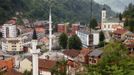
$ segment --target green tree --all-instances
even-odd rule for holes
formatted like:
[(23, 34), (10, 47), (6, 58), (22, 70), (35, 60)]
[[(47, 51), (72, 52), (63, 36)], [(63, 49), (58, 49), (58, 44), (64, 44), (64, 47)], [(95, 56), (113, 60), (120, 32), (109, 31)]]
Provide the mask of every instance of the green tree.
[(98, 46), (100, 47), (104, 47), (105, 43), (104, 41), (105, 39), (104, 33), (101, 31), (99, 37), (100, 42)]
[(32, 75), (32, 71), (29, 71), (25, 70), (23, 74), (24, 75)]
[(113, 41), (111, 42), (105, 46), (103, 50), (103, 54), (101, 58), (101, 61), (96, 65), (86, 65), (86, 70), (85, 74), (86, 73), (85, 75), (127, 75), (125, 74), (129, 75), (133, 75), (134, 71), (133, 72), (134, 66), (134, 61), (132, 56), (131, 58), (126, 54), (128, 53), (128, 49), (120, 42), (116, 41)]
[(122, 14), (120, 12), (119, 16), (119, 20), (122, 21)]
[(104, 33), (101, 31), (100, 34), (100, 39), (98, 40), (103, 41), (105, 40), (105, 38)]
[(80, 38), (76, 35), (74, 35), (69, 38), (69, 42), (68, 43), (69, 49), (76, 49), (80, 50), (82, 48), (82, 44)]
[(90, 27), (94, 29), (95, 29), (95, 28), (98, 24), (96, 19), (91, 19), (90, 22)]
[(129, 29), (130, 31), (134, 32), (134, 19), (132, 19), (128, 21)]
[(62, 33), (59, 37), (59, 44), (63, 49), (67, 48), (67, 45), (68, 37), (66, 33)]

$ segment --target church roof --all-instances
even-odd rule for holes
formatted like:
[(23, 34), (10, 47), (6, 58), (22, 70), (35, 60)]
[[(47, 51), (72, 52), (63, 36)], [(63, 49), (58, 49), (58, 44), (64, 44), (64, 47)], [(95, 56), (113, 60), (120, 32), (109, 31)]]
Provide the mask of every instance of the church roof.
[(102, 10), (106, 10), (105, 6)]
[(104, 21), (104, 23), (119, 23), (121, 21), (117, 18), (106, 18)]
[(35, 40), (37, 40), (37, 36), (36, 31), (34, 28), (32, 39)]

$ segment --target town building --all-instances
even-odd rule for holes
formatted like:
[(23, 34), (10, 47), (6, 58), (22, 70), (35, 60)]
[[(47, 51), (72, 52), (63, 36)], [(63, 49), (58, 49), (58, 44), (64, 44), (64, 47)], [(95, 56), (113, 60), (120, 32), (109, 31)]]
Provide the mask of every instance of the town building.
[(57, 27), (57, 31), (61, 33), (64, 33), (62, 32), (67, 33), (68, 29), (68, 24), (64, 23), (60, 23), (62, 24), (58, 24)]
[(23, 42), (21, 37), (18, 37), (14, 38), (3, 38), (2, 41), (2, 49), (3, 51), (12, 52), (19, 52), (23, 51), (23, 45), (22, 47)]
[(52, 75), (51, 71), (56, 65), (56, 61), (49, 60), (41, 59), (39, 61), (39, 69), (40, 75)]
[(131, 32), (125, 29), (118, 29), (114, 31), (113, 34), (113, 38), (117, 40), (125, 40), (126, 36), (125, 38), (126, 34), (132, 33)]
[(89, 30), (78, 30), (80, 31), (76, 31), (76, 34), (80, 39), (84, 48), (85, 47), (94, 46), (92, 45), (97, 46), (99, 43), (99, 32), (94, 31), (90, 32)]
[(105, 8), (103, 8), (103, 10), (101, 12), (101, 30), (106, 31), (111, 31), (112, 32), (118, 29), (122, 29), (124, 26), (124, 22), (120, 21), (119, 18), (107, 18), (107, 14), (105, 13), (107, 13)]
[[(39, 75), (52, 75), (51, 71), (54, 66), (56, 65), (56, 61), (52, 60), (42, 59), (37, 59), (40, 60), (38, 62), (39, 68), (38, 66), (39, 71)], [(32, 66), (32, 58), (30, 57), (26, 58), (25, 58), (21, 61), (20, 62), (19, 72), (23, 73), (23, 72), (27, 70), (27, 71), (31, 72), (33, 67)]]
[(131, 33), (131, 32), (125, 35), (126, 40), (127, 39), (134, 39), (134, 33)]
[(88, 48), (82, 48), (79, 55), (78, 56), (78, 61), (82, 63), (88, 64), (89, 60), (88, 54), (92, 51)]
[(72, 23), (72, 27), (71, 31), (72, 29), (72, 34), (76, 34), (76, 31), (78, 31), (80, 27), (80, 23), (74, 23), (73, 25)]
[(77, 58), (80, 53), (79, 51), (74, 49), (69, 49), (71, 50), (67, 50), (63, 51), (63, 54), (67, 56), (65, 57), (69, 59), (69, 60), (73, 60), (77, 59)]
[(8, 24), (4, 24), (2, 27), (3, 38), (12, 38), (17, 37), (17, 34), (16, 25)]
[(9, 71), (13, 69), (14, 65), (14, 58), (12, 57), (10, 57), (2, 55), (1, 57), (0, 55), (1, 60), (0, 58), (0, 72), (5, 71)]
[(99, 61), (103, 52), (100, 50), (93, 50), (93, 51), (89, 53), (89, 64), (97, 64)]
[(19, 60), (19, 67), (18, 71), (22, 73), (24, 73), (25, 70), (26, 72), (26, 70), (30, 72), (32, 69), (32, 58), (30, 57), (26, 58), (25, 58), (21, 60)]

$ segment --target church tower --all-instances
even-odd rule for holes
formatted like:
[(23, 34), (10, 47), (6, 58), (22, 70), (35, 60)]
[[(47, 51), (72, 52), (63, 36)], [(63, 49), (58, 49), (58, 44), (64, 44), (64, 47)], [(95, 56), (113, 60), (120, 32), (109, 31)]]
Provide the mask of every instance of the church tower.
[(31, 49), (32, 57), (32, 63), (33, 71), (33, 75), (39, 75), (38, 64), (38, 54), (40, 53), (40, 49), (37, 49), (37, 45), (38, 41), (37, 43), (37, 37), (36, 30), (34, 28), (32, 39), (32, 51)]
[(106, 18), (106, 8), (103, 8), (101, 12), (101, 29), (103, 29), (104, 25), (103, 27), (103, 23)]
[(103, 22), (106, 18), (106, 8), (103, 8), (101, 12), (101, 19)]

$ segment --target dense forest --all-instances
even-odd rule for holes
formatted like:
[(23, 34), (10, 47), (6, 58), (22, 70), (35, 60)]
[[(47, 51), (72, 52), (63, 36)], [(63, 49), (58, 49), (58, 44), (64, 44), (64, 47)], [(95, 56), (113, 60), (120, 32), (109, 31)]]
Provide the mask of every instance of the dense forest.
[[(21, 12), (22, 13), (21, 16), (26, 18), (33, 19), (39, 19), (44, 20), (48, 19), (48, 13), (49, 7), (51, 4), (52, 10), (53, 22), (76, 22), (81, 21), (79, 22), (89, 23), (90, 18), (91, 14), (91, 0), (0, 0), (0, 23), (2, 23), (9, 19), (10, 17), (15, 16), (16, 11), (17, 12)], [(93, 18), (95, 18), (99, 20), (100, 16), (101, 9), (104, 7), (104, 5), (100, 5), (96, 3), (93, 1), (92, 5), (93, 13)], [(105, 9), (106, 7), (109, 15), (113, 15), (115, 14), (111, 9), (111, 8), (106, 5), (105, 5)]]
[(123, 11), (123, 16), (124, 16), (126, 20), (125, 21), (125, 27), (131, 31), (134, 32), (134, 5), (133, 4), (129, 4), (128, 8), (127, 6), (126, 8), (124, 12)]

